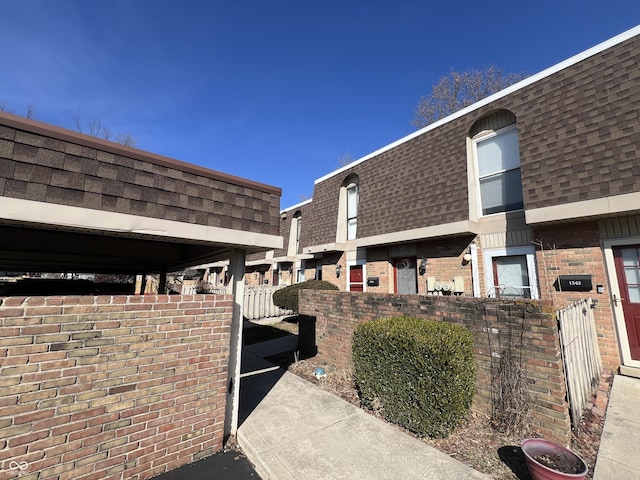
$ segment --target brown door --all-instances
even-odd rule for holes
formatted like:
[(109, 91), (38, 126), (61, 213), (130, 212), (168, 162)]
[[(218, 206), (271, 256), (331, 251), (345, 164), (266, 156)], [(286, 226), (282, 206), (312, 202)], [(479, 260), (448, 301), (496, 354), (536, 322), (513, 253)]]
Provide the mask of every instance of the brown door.
[(629, 344), (629, 346), (632, 360), (640, 360), (640, 245), (632, 246), (618, 247), (613, 249), (615, 261), (617, 277), (620, 290), (620, 298), (617, 297), (613, 298), (615, 303), (621, 302)]
[(363, 292), (363, 270), (362, 265), (355, 265), (349, 267), (349, 273), (350, 291), (357, 292)]

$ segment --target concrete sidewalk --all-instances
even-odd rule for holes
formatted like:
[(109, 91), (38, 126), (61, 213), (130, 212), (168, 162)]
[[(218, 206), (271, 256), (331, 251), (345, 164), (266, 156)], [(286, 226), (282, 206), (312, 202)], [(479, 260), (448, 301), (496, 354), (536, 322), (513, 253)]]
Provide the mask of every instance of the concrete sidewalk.
[(615, 374), (608, 404), (602, 436), (593, 477), (594, 480), (634, 480), (640, 478), (640, 456), (637, 451), (640, 441), (640, 379)]
[(242, 378), (241, 391), (245, 402), (241, 401), (241, 423), (237, 438), (239, 444), (263, 480), (365, 479), (369, 480), (397, 478), (407, 479), (490, 479), (478, 472), (341, 399), (282, 369), (255, 375), (249, 375)]

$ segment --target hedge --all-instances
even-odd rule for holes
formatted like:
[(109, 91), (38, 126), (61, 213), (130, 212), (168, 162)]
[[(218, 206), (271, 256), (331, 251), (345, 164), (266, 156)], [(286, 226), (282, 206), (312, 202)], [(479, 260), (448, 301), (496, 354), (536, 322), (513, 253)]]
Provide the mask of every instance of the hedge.
[(469, 413), (473, 397), (476, 373), (472, 334), (462, 326), (441, 321), (420, 319), (411, 317), (385, 317), (360, 324), (354, 332), (352, 346), (356, 382), (363, 406), (378, 410), (389, 421), (399, 425), (420, 436), (447, 437)]
[(278, 290), (273, 293), (273, 303), (279, 307), (288, 310), (298, 311), (298, 305), (299, 291), (302, 289), (327, 290), (340, 290), (337, 286), (325, 281), (311, 280), (288, 286)]

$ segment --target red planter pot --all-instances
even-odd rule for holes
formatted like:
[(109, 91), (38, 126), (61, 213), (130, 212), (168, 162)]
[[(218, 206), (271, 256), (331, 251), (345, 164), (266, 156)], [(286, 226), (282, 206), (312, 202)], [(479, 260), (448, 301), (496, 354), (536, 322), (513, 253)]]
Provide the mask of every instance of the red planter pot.
[(578, 480), (585, 479), (589, 469), (583, 459), (567, 448), (546, 440), (533, 438), (522, 441), (522, 448), (528, 468), (532, 476), (533, 480), (560, 480), (567, 479)]

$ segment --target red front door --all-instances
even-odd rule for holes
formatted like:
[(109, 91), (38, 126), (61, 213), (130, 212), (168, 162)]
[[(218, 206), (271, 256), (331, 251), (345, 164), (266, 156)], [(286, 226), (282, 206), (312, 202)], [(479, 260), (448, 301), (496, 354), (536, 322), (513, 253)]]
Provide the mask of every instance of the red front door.
[(620, 298), (613, 299), (617, 302), (621, 302), (629, 344), (629, 346), (632, 360), (640, 360), (640, 245), (633, 246), (617, 247), (613, 249), (615, 261), (617, 277), (620, 290)]
[(349, 267), (349, 280), (350, 286), (349, 290), (355, 292), (363, 292), (363, 269), (362, 265), (355, 265)]

